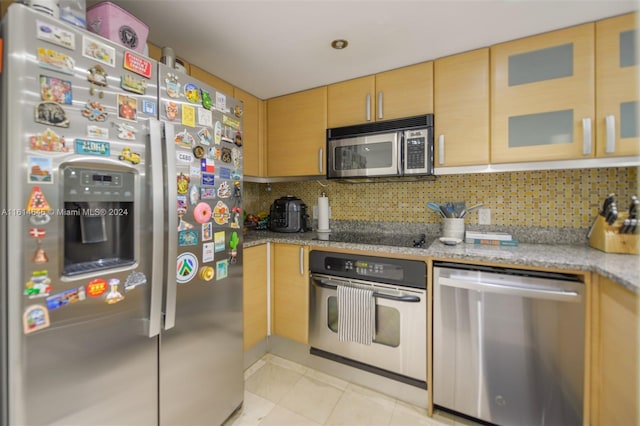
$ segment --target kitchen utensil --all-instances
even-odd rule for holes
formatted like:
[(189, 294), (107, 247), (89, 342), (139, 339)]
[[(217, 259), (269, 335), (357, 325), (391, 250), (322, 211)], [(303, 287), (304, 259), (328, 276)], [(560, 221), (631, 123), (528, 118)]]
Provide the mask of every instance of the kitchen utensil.
[(608, 214), (610, 205), (614, 202), (615, 202), (615, 193), (610, 193), (604, 201), (602, 210), (600, 213), (600, 215), (606, 218)]
[(432, 202), (428, 202), (427, 204), (427, 208), (438, 213), (442, 218), (446, 217), (439, 204)]
[(467, 209), (464, 209), (461, 213), (459, 217), (462, 218), (463, 218), (469, 213), (478, 209), (483, 206), (483, 203), (479, 203)]
[(637, 217), (637, 212), (639, 203), (640, 205), (640, 200), (637, 199), (639, 198), (635, 195), (631, 197), (632, 201), (630, 206), (629, 209), (629, 218), (634, 219), (638, 218)]
[(620, 234), (623, 234), (630, 233), (631, 227), (631, 220), (633, 220), (628, 218), (623, 221), (623, 225), (621, 227), (619, 231)]
[(466, 207), (466, 203), (463, 201), (459, 201), (461, 202), (455, 202), (453, 203), (454, 209), (454, 213), (455, 217), (459, 218), (461, 214), (465, 209)]
[(450, 218), (454, 218), (455, 216), (455, 208), (453, 203), (451, 202), (447, 202), (445, 206), (445, 209), (447, 213), (447, 217)]
[(617, 207), (615, 201), (610, 204), (609, 205), (607, 210), (606, 221), (609, 225), (613, 225), (617, 219), (618, 217), (618, 212)]

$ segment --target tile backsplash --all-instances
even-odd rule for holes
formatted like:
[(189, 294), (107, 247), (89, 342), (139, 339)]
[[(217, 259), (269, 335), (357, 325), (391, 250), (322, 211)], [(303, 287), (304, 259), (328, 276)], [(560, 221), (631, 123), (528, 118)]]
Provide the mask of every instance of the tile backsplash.
[[(323, 180), (265, 184), (261, 183), (245, 183), (244, 209), (249, 213), (267, 212), (273, 200), (285, 195), (294, 195), (302, 199), (308, 206), (310, 215), (320, 193), (324, 190), (329, 198), (331, 210), (331, 220), (379, 222), (440, 223), (440, 216), (426, 208), (426, 202), (466, 201), (467, 207), (481, 202), (491, 210), (491, 224), (498, 226), (538, 227), (547, 228), (588, 228), (607, 195), (612, 192), (617, 194), (620, 206), (625, 209), (630, 196), (638, 193), (638, 168), (633, 167), (513, 172), (438, 176), (436, 181), (354, 184)], [(477, 213), (470, 213), (466, 223), (478, 224)]]

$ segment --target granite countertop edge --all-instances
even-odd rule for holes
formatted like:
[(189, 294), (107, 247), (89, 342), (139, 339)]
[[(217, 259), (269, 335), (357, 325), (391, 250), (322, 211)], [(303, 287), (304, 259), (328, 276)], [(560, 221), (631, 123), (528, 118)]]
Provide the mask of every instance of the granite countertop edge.
[(499, 264), (562, 269), (576, 271), (595, 272), (618, 283), (636, 294), (640, 294), (640, 256), (635, 255), (606, 253), (592, 248), (587, 245), (521, 244), (515, 247), (479, 246), (464, 243), (454, 246), (446, 246), (436, 239), (428, 248), (418, 248), (374, 245), (366, 244), (316, 240), (316, 232), (298, 233), (278, 233), (267, 231), (251, 231), (244, 235), (243, 247), (247, 248), (271, 242), (296, 244), (300, 245), (359, 250), (395, 254), (402, 254), (434, 258), (440, 260), (457, 260), (491, 262)]

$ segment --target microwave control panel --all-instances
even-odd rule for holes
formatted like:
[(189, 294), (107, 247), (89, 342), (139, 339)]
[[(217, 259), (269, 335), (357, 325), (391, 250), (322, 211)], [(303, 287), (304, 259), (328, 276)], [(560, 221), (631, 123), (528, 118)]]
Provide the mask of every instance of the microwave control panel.
[(429, 161), (433, 154), (430, 148), (429, 139), (429, 129), (421, 129), (419, 130), (408, 130), (404, 132), (404, 163), (403, 161), (404, 174), (423, 174), (431, 172), (431, 162)]

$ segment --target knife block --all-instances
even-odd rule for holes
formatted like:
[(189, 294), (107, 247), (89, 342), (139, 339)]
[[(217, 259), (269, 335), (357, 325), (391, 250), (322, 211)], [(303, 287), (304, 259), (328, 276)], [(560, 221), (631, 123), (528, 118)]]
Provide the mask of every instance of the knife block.
[(622, 212), (616, 221), (611, 225), (607, 224), (604, 217), (598, 215), (596, 221), (593, 226), (589, 240), (589, 245), (592, 247), (608, 253), (639, 254), (640, 242), (640, 234), (620, 234), (619, 232), (623, 224), (624, 219), (628, 218), (628, 213)]

